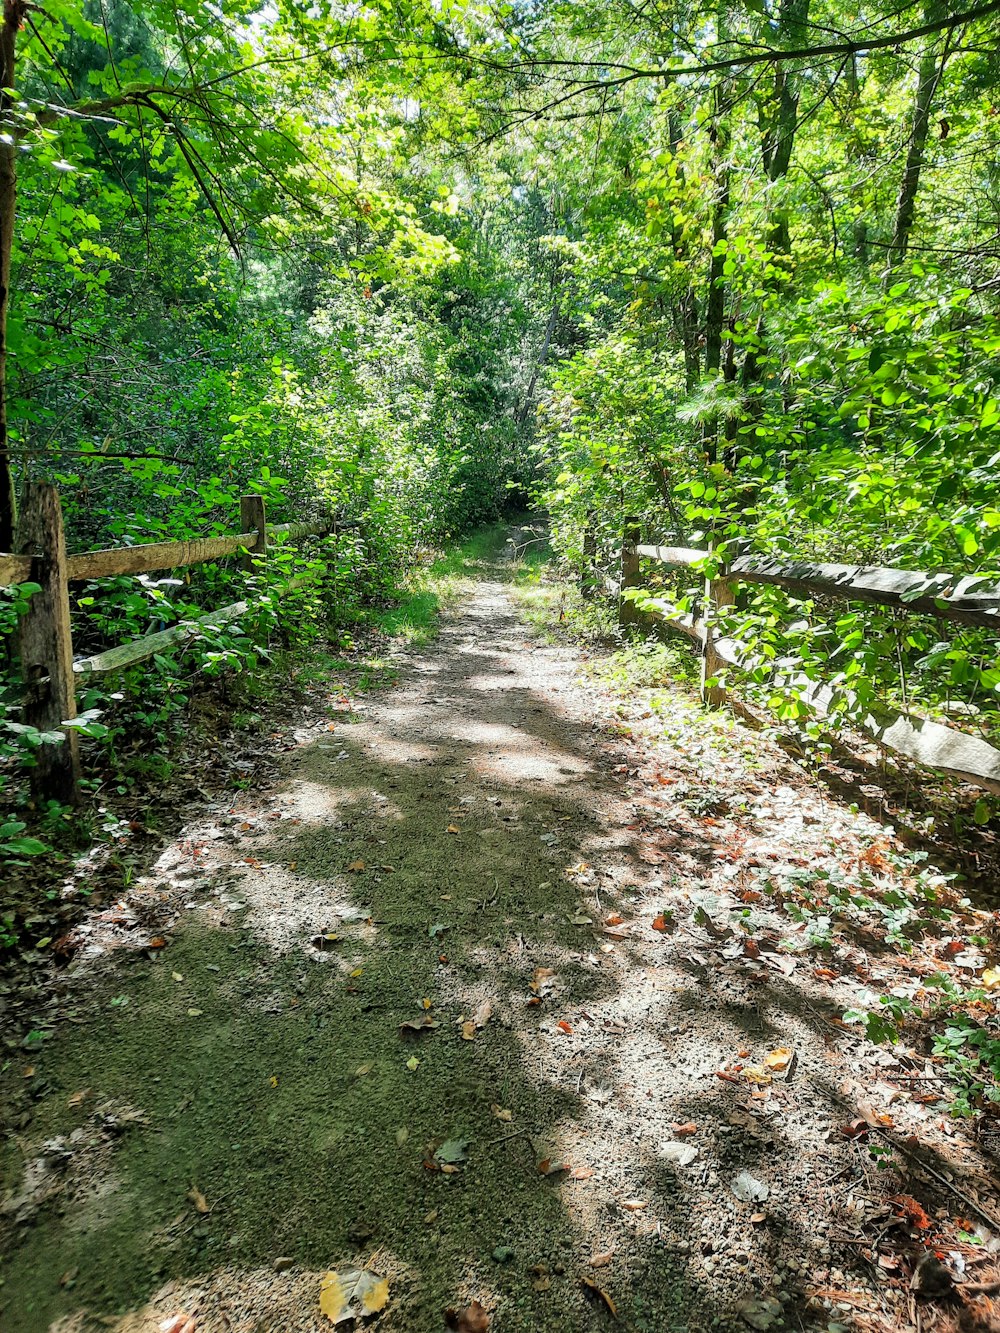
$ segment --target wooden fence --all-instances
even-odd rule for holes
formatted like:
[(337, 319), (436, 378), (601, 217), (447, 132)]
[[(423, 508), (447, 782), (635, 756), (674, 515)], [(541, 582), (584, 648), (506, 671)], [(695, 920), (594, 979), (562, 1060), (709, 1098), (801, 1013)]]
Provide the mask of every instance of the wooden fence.
[(241, 553), (243, 569), (252, 569), (253, 559), (275, 545), (330, 532), (330, 522), (267, 525), (264, 498), (250, 495), (241, 499), (240, 532), (220, 536), (141, 544), (69, 555), (66, 551), (61, 505), (56, 487), (30, 482), (25, 490), (18, 528), (17, 553), (0, 553), (0, 587), (31, 582), (40, 586), (21, 620), (19, 649), (23, 686), (23, 722), (42, 731), (64, 730), (65, 743), (41, 745), (32, 775), (35, 791), (48, 798), (75, 804), (79, 794), (79, 737), (70, 724), (76, 717), (75, 689), (89, 678), (111, 672), (184, 644), (207, 628), (236, 620), (252, 605), (244, 600), (87, 658), (74, 660), (68, 591), (70, 582), (180, 568)]
[[(718, 632), (720, 618), (735, 605), (739, 584), (776, 585), (798, 596), (840, 597), (1000, 631), (1000, 585), (979, 576), (932, 575), (893, 568), (784, 561), (753, 554), (739, 556), (705, 579), (700, 618), (672, 608), (640, 611), (627, 590), (642, 588), (642, 561), (647, 560), (675, 569), (697, 569), (713, 555), (709, 550), (641, 543), (637, 520), (626, 521), (620, 556), (620, 582), (598, 572), (594, 540), (585, 540), (583, 582), (585, 591), (601, 587), (619, 599), (619, 620), (624, 625), (640, 623), (645, 616), (657, 619), (697, 641), (701, 654), (701, 689), (703, 701), (715, 707), (724, 701), (725, 691), (716, 678), (729, 667), (748, 672), (760, 666), (747, 645)], [(987, 791), (1000, 794), (1000, 751), (982, 739), (937, 722), (882, 706), (872, 706), (851, 722), (887, 751), (962, 779)], [(838, 691), (800, 676), (794, 683), (803, 702), (821, 717), (833, 711)]]

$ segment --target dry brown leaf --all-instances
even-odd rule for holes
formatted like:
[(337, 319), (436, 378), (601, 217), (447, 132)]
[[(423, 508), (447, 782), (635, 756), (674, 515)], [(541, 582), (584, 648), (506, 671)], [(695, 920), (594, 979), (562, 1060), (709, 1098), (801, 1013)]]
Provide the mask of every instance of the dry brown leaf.
[(365, 870), (365, 861), (358, 859), (349, 864), (347, 867), (347, 872), (359, 872)]
[(693, 1121), (679, 1124), (672, 1124), (672, 1130), (676, 1138), (681, 1138), (688, 1137), (697, 1133), (699, 1128)]
[(447, 826), (446, 833), (456, 835), (460, 833), (459, 827), (453, 824)]
[(774, 1050), (765, 1055), (764, 1064), (768, 1069), (777, 1072), (784, 1071), (790, 1065), (794, 1052), (792, 1048), (781, 1047)]
[(459, 1312), (453, 1308), (445, 1311), (445, 1319), (446, 1325), (457, 1333), (487, 1333), (491, 1322), (491, 1316), (484, 1306), (477, 1300)]
[(428, 1013), (424, 1013), (419, 1018), (402, 1022), (399, 1027), (400, 1035), (406, 1036), (412, 1033), (419, 1033), (440, 1027), (440, 1022), (436, 1020)]
[(507, 1123), (511, 1122), (513, 1118), (513, 1114), (511, 1110), (502, 1108), (496, 1103), (491, 1103), (491, 1110), (494, 1118)]
[(559, 1030), (568, 1035), (572, 1035), (573, 1029), (571, 1025), (564, 1020), (560, 1020), (556, 1025)]
[(196, 1186), (192, 1185), (186, 1196), (193, 1205), (199, 1214), (206, 1215), (210, 1213), (211, 1209), (204, 1195)]
[(549, 1158), (545, 1158), (538, 1162), (537, 1169), (539, 1173), (545, 1176), (555, 1175), (570, 1170), (570, 1163), (563, 1161), (554, 1161)]
[(160, 1333), (196, 1333), (196, 1319), (182, 1311), (162, 1321), (159, 1325)]
[(71, 1107), (79, 1106), (90, 1094), (90, 1089), (89, 1087), (72, 1094), (68, 1099), (68, 1105)]
[(581, 1166), (572, 1169), (569, 1173), (569, 1180), (580, 1181), (589, 1179), (594, 1176), (594, 1171), (591, 1167)]
[(462, 1040), (470, 1041), (474, 1039), (477, 1030), (485, 1026), (489, 1021), (492, 1015), (492, 1003), (487, 999), (481, 1003), (471, 1018), (462, 1024)]
[(629, 1211), (639, 1211), (648, 1207), (648, 1201), (643, 1199), (635, 1198), (629, 1198), (621, 1201), (621, 1207)]
[(579, 1278), (582, 1285), (597, 1296), (604, 1304), (614, 1319), (618, 1319), (618, 1314), (616, 1305), (610, 1294), (595, 1281), (585, 1276)]
[(614, 1252), (613, 1249), (603, 1253), (595, 1254), (587, 1261), (592, 1268), (599, 1268), (608, 1266), (612, 1261)]
[(551, 989), (551, 985), (556, 973), (554, 969), (543, 967), (536, 967), (533, 973), (529, 988), (535, 995), (544, 995)]

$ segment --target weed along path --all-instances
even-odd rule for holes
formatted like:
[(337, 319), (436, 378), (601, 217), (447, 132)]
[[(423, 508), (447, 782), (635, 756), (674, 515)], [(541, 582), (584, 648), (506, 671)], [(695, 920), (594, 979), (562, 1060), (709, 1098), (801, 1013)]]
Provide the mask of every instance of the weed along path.
[[(905, 857), (890, 833), (813, 787), (771, 742), (701, 712), (680, 687), (650, 710), (648, 692), (625, 704), (582, 675), (579, 651), (528, 626), (508, 562), (483, 566), (431, 645), (403, 653), (395, 687), (355, 699), (330, 682), (330, 712), (305, 717), (273, 783), (204, 809), (114, 907), (85, 921), (51, 1034), (5, 1066), (0, 1326), (8, 1333), (224, 1333), (319, 1331), (351, 1313), (381, 1333), (567, 1330), (870, 1329), (990, 1327), (991, 1294), (911, 1288), (916, 1261), (934, 1246), (962, 1255), (967, 1279), (992, 1277), (989, 1136), (974, 1140), (943, 1112), (941, 1070), (917, 1049), (871, 1046), (839, 1017), (890, 969), (879, 902), (925, 902), (933, 871)], [(799, 885), (864, 884), (873, 909), (791, 913)]]

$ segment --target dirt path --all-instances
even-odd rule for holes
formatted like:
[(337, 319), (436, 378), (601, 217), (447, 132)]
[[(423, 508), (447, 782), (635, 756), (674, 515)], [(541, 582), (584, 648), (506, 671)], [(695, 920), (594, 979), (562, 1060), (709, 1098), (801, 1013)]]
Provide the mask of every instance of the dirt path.
[[(886, 842), (881, 829), (810, 788), (775, 747), (699, 712), (681, 693), (654, 728), (578, 678), (579, 654), (538, 639), (520, 619), (500, 569), (485, 572), (431, 647), (405, 657), (398, 686), (307, 722), (273, 786), (204, 813), (130, 891), (124, 904), (89, 921), (54, 1037), (3, 1075), (14, 1121), (4, 1154), (6, 1244), (0, 1298), (4, 1333), (79, 1333), (90, 1328), (149, 1333), (183, 1310), (201, 1333), (292, 1333), (331, 1327), (318, 1308), (321, 1273), (366, 1264), (389, 1279), (389, 1302), (374, 1324), (381, 1333), (429, 1333), (475, 1300), (491, 1312), (494, 1331), (585, 1330), (612, 1327), (655, 1333), (744, 1328), (906, 1328), (913, 1300), (905, 1288), (918, 1236), (890, 1200), (923, 1187), (875, 1154), (879, 1130), (844, 1132), (864, 1108), (960, 1183), (984, 1164), (913, 1091), (923, 1065), (914, 1055), (866, 1047), (835, 1022), (857, 995), (858, 940), (845, 934), (817, 966), (801, 927), (779, 926), (756, 884), (809, 866), (859, 864)], [(946, 1218), (962, 1207), (925, 1173), (924, 1205)]]

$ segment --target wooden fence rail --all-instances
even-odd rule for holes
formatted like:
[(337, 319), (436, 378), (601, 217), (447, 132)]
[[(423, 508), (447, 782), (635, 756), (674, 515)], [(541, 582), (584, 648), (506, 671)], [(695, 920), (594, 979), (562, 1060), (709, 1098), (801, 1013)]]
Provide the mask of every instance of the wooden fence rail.
[(267, 525), (264, 498), (251, 495), (241, 498), (241, 532), (212, 537), (148, 543), (70, 555), (66, 554), (60, 498), (54, 486), (31, 482), (25, 487), (15, 553), (0, 553), (0, 587), (36, 582), (39, 586), (20, 622), (20, 653), (23, 687), (23, 721), (41, 731), (63, 730), (65, 743), (42, 745), (37, 752), (37, 767), (31, 771), (36, 794), (67, 803), (77, 803), (79, 793), (78, 733), (70, 724), (76, 719), (75, 691), (84, 680), (125, 667), (186, 643), (207, 629), (237, 620), (253, 606), (245, 600), (74, 662), (68, 588), (70, 582), (178, 568), (240, 554), (245, 570), (252, 570), (254, 557), (309, 535), (324, 535), (332, 529), (329, 521)]
[[(620, 580), (597, 572), (593, 541), (585, 545), (584, 587), (602, 586), (619, 601), (619, 620), (622, 625), (635, 624), (647, 615), (695, 639), (701, 650), (701, 689), (703, 701), (716, 707), (726, 698), (717, 676), (728, 667), (748, 672), (761, 665), (746, 645), (717, 631), (720, 617), (734, 605), (739, 584), (770, 584), (800, 596), (838, 597), (886, 606), (910, 614), (928, 615), (965, 624), (1000, 629), (1000, 585), (980, 576), (925, 573), (878, 566), (850, 566), (778, 560), (751, 554), (738, 556), (705, 580), (700, 619), (673, 608), (640, 611), (628, 590), (642, 588), (641, 562), (646, 559), (675, 569), (699, 569), (713, 555), (710, 550), (640, 543), (636, 519), (626, 519), (620, 557)], [(1000, 751), (982, 739), (937, 722), (882, 706), (872, 706), (852, 723), (873, 738), (882, 749), (960, 778), (989, 792), (1000, 793)], [(793, 681), (801, 699), (819, 716), (829, 715), (835, 707), (838, 693), (831, 687), (800, 676)]]

